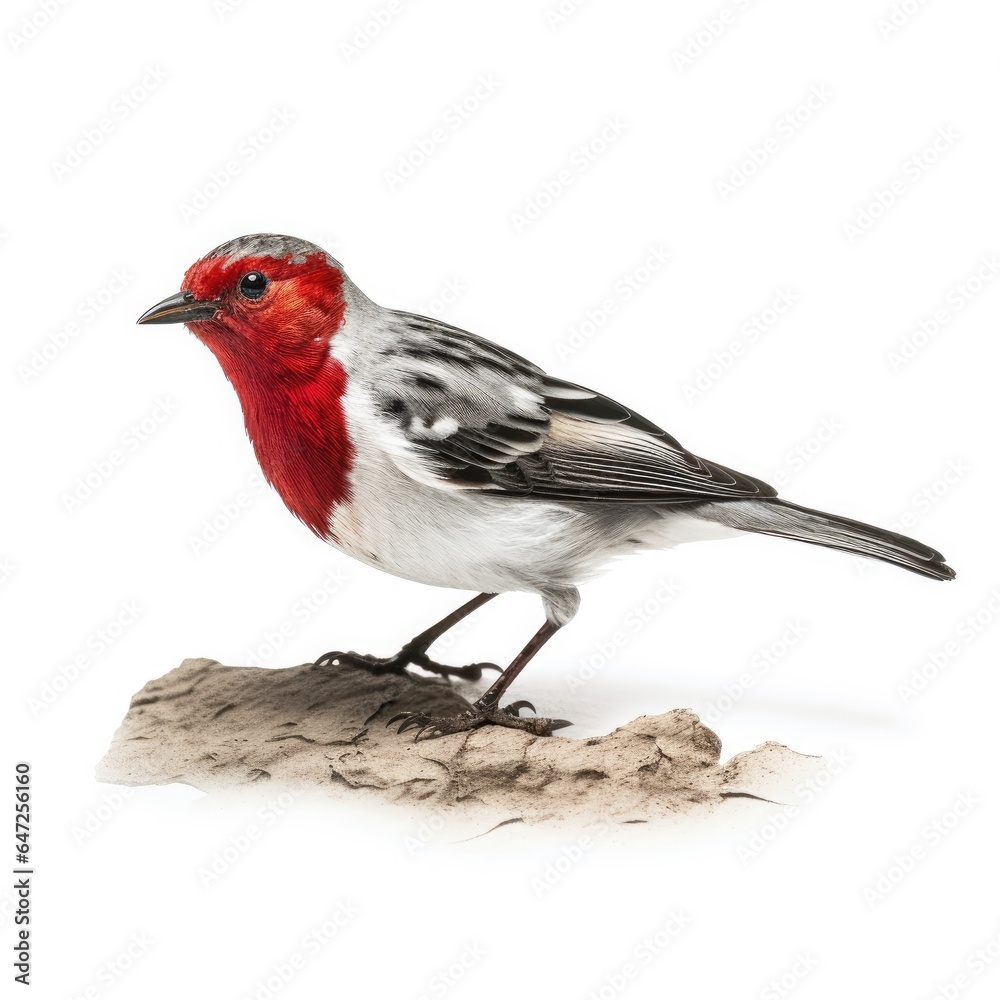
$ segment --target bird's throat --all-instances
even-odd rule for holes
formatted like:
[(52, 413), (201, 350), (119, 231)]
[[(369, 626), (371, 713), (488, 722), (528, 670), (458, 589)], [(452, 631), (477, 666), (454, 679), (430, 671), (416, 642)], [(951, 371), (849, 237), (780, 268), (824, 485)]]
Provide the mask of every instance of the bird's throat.
[(248, 383), (241, 379), (231, 378), (241, 401), (247, 430), (263, 473), (291, 512), (322, 539), (331, 540), (330, 517), (335, 507), (348, 498), (353, 451), (341, 402), (347, 376), (338, 362), (328, 357), (324, 365), (308, 380), (265, 382), (259, 376)]

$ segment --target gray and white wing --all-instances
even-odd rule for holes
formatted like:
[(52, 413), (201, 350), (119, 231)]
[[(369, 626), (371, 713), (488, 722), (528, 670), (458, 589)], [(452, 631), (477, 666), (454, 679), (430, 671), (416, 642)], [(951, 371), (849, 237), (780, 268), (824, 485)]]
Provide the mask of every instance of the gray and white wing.
[(377, 418), (381, 426), (380, 444), (411, 478), (443, 488), (492, 490), (502, 494), (519, 492), (504, 471), (515, 468), (518, 462), (540, 450), (551, 424), (542, 389), (543, 373), (527, 360), (466, 332), (426, 318), (397, 312), (378, 381), (369, 386), (376, 400)]
[(522, 357), (464, 331), (423, 317), (396, 314), (401, 323), (393, 345), (391, 374), (373, 387), (385, 433), (380, 437), (401, 470), (414, 479), (448, 489), (487, 491), (495, 495), (581, 502), (596, 501), (679, 503), (776, 495), (776, 491), (765, 483), (694, 456), (663, 430), (625, 406), (592, 390), (550, 376)]

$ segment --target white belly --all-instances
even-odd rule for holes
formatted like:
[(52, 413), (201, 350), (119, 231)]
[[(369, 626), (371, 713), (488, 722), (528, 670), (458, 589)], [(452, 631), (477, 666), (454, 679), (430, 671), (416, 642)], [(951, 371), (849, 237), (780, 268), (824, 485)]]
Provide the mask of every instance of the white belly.
[(550, 609), (562, 601), (566, 609), (579, 599), (574, 586), (597, 575), (614, 557), (646, 548), (660, 548), (698, 537), (722, 537), (736, 533), (677, 511), (653, 505), (609, 503), (568, 504), (490, 495), (488, 491), (464, 491), (436, 481), (422, 481), (420, 468), (405, 451), (394, 458), (385, 448), (406, 446), (378, 434), (380, 415), (372, 412), (372, 395), (354, 381), (342, 399), (355, 454), (354, 466), (349, 476), (350, 500), (334, 509), (329, 522), (334, 544), (356, 559), (397, 576), (436, 586), (492, 593), (523, 591), (541, 593)]
[(523, 591), (539, 592), (573, 584), (589, 574), (585, 563), (595, 563), (594, 554), (581, 551), (580, 539), (585, 515), (549, 503), (499, 498), (432, 487), (409, 479), (385, 454), (367, 455), (364, 463), (351, 473), (351, 502), (337, 507), (329, 524), (339, 547), (358, 560), (398, 576), (437, 586), (486, 592)]

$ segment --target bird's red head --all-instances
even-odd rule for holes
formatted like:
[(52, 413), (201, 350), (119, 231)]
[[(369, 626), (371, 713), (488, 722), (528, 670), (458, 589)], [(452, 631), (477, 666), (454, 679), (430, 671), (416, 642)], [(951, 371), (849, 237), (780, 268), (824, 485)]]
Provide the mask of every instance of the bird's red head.
[(141, 317), (139, 323), (187, 323), (192, 332), (212, 350), (235, 385), (242, 376), (270, 374), (280, 378), (310, 377), (326, 359), (331, 338), (343, 324), (345, 315), (344, 276), (339, 264), (317, 246), (296, 238), (265, 233), (237, 238), (217, 248), (190, 267), (184, 277), (182, 292), (159, 303)]
[(352, 451), (340, 402), (346, 383), (345, 372), (330, 352), (331, 340), (344, 325), (346, 313), (345, 278), (339, 264), (319, 247), (298, 238), (269, 234), (239, 237), (215, 249), (187, 269), (181, 292), (163, 300), (139, 318), (139, 323), (184, 323), (212, 351), (239, 395), (247, 430), (264, 473), (290, 509), (316, 533), (327, 536), (330, 511), (346, 497)]

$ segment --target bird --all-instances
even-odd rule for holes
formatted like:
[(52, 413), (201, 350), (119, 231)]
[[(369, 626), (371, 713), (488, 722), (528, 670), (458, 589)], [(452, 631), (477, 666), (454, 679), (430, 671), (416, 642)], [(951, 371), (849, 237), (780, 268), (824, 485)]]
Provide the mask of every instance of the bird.
[(436, 319), (380, 306), (366, 296), (329, 253), (304, 239), (276, 234), (250, 234), (219, 245), (185, 271), (181, 291), (160, 301), (138, 319), (139, 324), (183, 323), (212, 352), (239, 398), (248, 435), (264, 476), (292, 514), (323, 541), (369, 566), (411, 581), (478, 594), (406, 644), (391, 658), (335, 650), (317, 659), (316, 666), (349, 663), (377, 672), (403, 673), (412, 665), (446, 676), (479, 679), (490, 662), (451, 668), (428, 657), (432, 642), (499, 593), (528, 592), (541, 597), (545, 620), (519, 653), (468, 710), (446, 718), (402, 711), (388, 722), (425, 740), (497, 725), (547, 737), (570, 722), (539, 716), (527, 700), (501, 705), (509, 686), (549, 639), (573, 619), (581, 603), (579, 587), (621, 556), (693, 540), (753, 533), (786, 538), (877, 559), (935, 580), (952, 580), (956, 574), (937, 550), (895, 532), (788, 502), (764, 481), (698, 457), (637, 411), (591, 389), (546, 373), (541, 367), (496, 343)]

